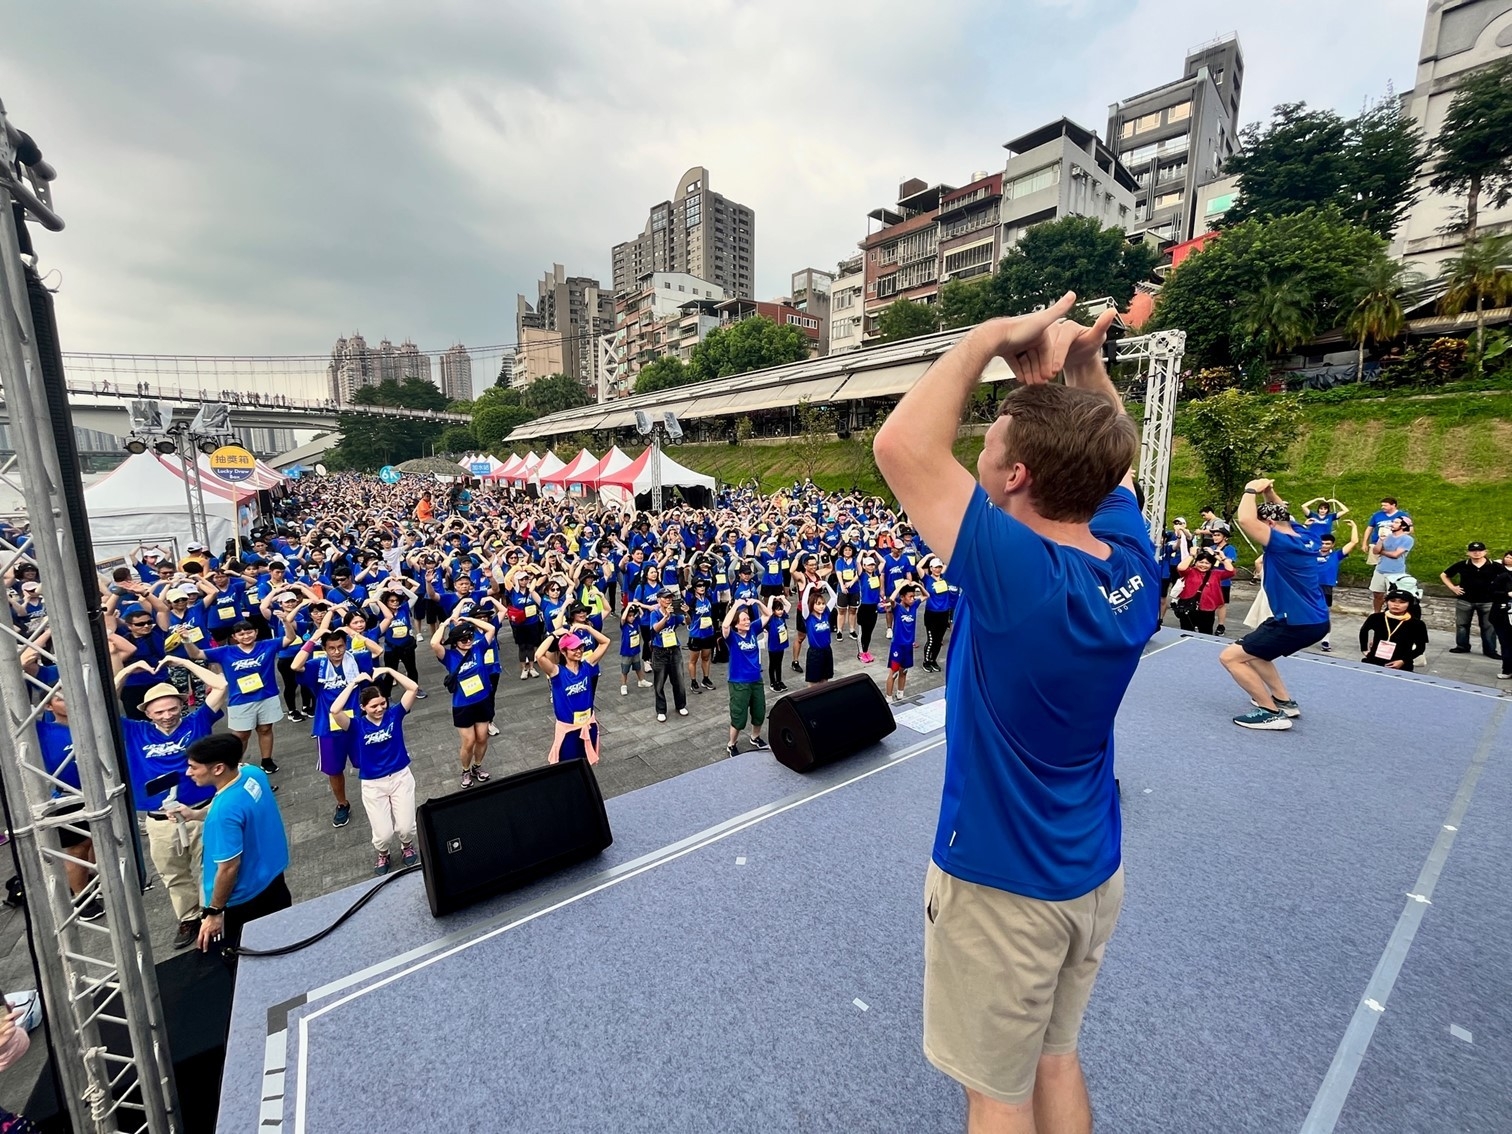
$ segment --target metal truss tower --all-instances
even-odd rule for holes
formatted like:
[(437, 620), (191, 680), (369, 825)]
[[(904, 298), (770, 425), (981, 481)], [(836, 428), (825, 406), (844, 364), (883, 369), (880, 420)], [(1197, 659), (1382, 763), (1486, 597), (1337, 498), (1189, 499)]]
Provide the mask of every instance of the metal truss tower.
[(1147, 335), (1117, 340), (1114, 344), (1114, 361), (1137, 361), (1146, 380), (1144, 418), (1137, 477), (1144, 494), (1144, 514), (1152, 542), (1158, 547), (1162, 542), (1169, 482), (1173, 429), (1186, 336), (1183, 330), (1164, 330)]
[[(0, 779), (33, 932), (40, 990), (51, 1030), (60, 1095), (78, 1134), (174, 1134), (181, 1129), (169, 1050), (141, 894), (135, 816), (121, 761), (101, 607), (50, 302), (37, 277), (23, 216), (54, 232), (64, 226), (52, 209), (48, 183), (55, 176), (30, 138), (10, 124), (0, 103), (0, 382), (11, 416), (16, 455), (0, 467), (0, 477), (22, 497), (30, 530), (0, 529), (0, 570), (31, 560), (45, 582), (45, 615), (34, 619), (25, 637), (9, 618), (0, 620)], [(64, 697), (73, 741), (71, 759), (81, 786), (74, 789), (46, 768), (36, 726), (46, 706), (59, 691)], [(64, 829), (92, 837), (97, 865), (62, 847), (58, 837)], [(56, 680), (26, 675), (26, 657), (56, 668)], [(83, 869), (88, 880), (81, 894), (71, 894), (65, 866)], [(97, 898), (105, 910), (103, 920), (83, 921), (80, 910)]]

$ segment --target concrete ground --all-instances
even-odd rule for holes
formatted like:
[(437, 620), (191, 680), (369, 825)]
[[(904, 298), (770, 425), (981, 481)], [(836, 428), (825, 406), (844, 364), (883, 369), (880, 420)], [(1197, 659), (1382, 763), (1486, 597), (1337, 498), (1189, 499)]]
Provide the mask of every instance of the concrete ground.
[[(597, 699), (604, 754), (596, 772), (606, 798), (724, 759), (728, 724), (724, 666), (714, 666), (715, 691), (688, 695), (689, 716), (656, 723), (652, 690), (631, 685), (628, 697), (618, 696), (618, 656), (610, 647)], [(332, 827), (333, 799), (317, 767), (308, 725), (285, 721), (275, 726), (278, 800), (290, 836), (291, 862), (287, 877), (296, 902), (371, 878), (374, 854), (355, 776), (349, 779), (352, 819), (342, 830)], [(497, 721), (502, 734), (492, 741), (485, 765), (496, 777), (544, 762), (552, 733), (549, 691), (544, 677), (521, 682), (509, 666), (514, 646), (506, 640)], [(459, 790), (456, 739), (440, 667), (426, 650), (420, 658), (422, 684), (431, 695), (418, 704), (405, 726), (421, 800)], [(1512, 682), (1498, 682), (1499, 665), (1478, 652), (1460, 656), (1446, 652), (1453, 643), (1453, 602), (1429, 597), (1423, 607), (1430, 630), (1430, 647), (1417, 672), (1494, 688), (1512, 697)], [(35, 987), (21, 913), (0, 907), (0, 988), (8, 991)], [(1366, 591), (1338, 590), (1334, 607), (1333, 656), (1356, 659), (1358, 627), (1371, 607)], [(30, 1053), (0, 1079), (0, 1105), (19, 1110), (30, 1091), (45, 1051), (39, 1030)], [(176, 924), (163, 889), (156, 885), (145, 893), (155, 957), (170, 956)], [(865, 667), (854, 656), (856, 644), (848, 640), (836, 648), (838, 676), (866, 669), (881, 683), (885, 680), (886, 640), (872, 643), (877, 661)], [(1237, 581), (1227, 622), (1228, 638), (1241, 636), (1254, 585)], [(910, 677), (910, 695), (938, 688), (943, 678), (915, 668)], [(802, 688), (802, 677), (787, 670), (789, 689)], [(778, 696), (768, 689), (768, 706)]]

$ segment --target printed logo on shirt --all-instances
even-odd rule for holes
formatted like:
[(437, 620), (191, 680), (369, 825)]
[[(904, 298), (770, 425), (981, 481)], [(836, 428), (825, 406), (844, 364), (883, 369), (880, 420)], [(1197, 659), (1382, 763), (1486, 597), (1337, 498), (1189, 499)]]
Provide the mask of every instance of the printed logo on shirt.
[(1133, 597), (1146, 586), (1141, 575), (1136, 574), (1128, 579), (1125, 584), (1110, 591), (1100, 585), (1099, 589), (1115, 613), (1122, 613), (1132, 601)]
[(255, 801), (260, 802), (262, 798), (262, 789), (260, 784), (254, 779), (249, 777), (244, 779), (243, 784), (244, 789), (249, 796)]
[(234, 670), (259, 669), (261, 665), (261, 659), (256, 656), (251, 656), (243, 658), (232, 660), (231, 668)]
[(391, 740), (393, 736), (393, 731), (391, 726), (385, 727), (366, 734), (364, 737), (364, 744), (368, 745), (385, 743)]
[(586, 692), (588, 688), (588, 680), (585, 676), (583, 679), (570, 685), (564, 686), (563, 691), (565, 695), (570, 696)]
[(181, 740), (152, 743), (144, 745), (142, 749), (143, 756), (150, 759), (157, 759), (181, 754), (186, 750), (187, 742)]

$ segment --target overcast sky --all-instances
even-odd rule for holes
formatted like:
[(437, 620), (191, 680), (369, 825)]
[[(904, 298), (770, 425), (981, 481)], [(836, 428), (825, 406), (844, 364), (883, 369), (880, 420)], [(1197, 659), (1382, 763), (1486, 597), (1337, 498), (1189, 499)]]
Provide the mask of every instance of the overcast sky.
[(1366, 98), (1411, 88), (1427, 0), (1268, 0), (1263, 4), (1221, 4), (1208, 0), (805, 0), (661, 0), (653, 3), (487, 0), (130, 0), (47, 0), (6, 6), (0, 49), (0, 99), (61, 171), (55, 198), (68, 230), (37, 236), (45, 268), (61, 272), (60, 327), (66, 351), (282, 354), (326, 352), (340, 332), (413, 339), (426, 349), (512, 342), (515, 302), (554, 261), (610, 284), (610, 246), (640, 232), (649, 206), (670, 196), (685, 168), (708, 166), (713, 188), (755, 209), (758, 298), (785, 293), (790, 271), (809, 264), (830, 269), (864, 234), (867, 210), (892, 201), (906, 176), (962, 184), (973, 170), (1002, 168), (1004, 141), (1064, 114), (1104, 133), (1108, 103), (1179, 77), (1186, 47), (1237, 29), (1247, 61), (1241, 118), (1255, 121), (1279, 101), (1301, 100), (1353, 114)]

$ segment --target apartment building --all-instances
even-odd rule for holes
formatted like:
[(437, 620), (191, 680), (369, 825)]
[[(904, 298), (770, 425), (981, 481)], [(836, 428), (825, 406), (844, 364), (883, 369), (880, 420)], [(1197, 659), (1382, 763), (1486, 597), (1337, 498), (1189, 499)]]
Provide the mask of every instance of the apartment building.
[(715, 309), (718, 314), (721, 326), (727, 326), (752, 317), (763, 316), (779, 324), (785, 324), (797, 327), (810, 341), (810, 357), (816, 356), (819, 352), (820, 332), (820, 319), (784, 301), (759, 301), (742, 298), (730, 298), (716, 305)]
[(471, 356), (466, 347), (458, 342), (441, 354), (439, 361), (439, 385), (442, 392), (450, 401), (473, 399), (472, 363)]
[(876, 315), (899, 298), (916, 302), (935, 303), (939, 293), (939, 216), (941, 200), (956, 190), (954, 186), (943, 184), (930, 185), (915, 177), (900, 184), (896, 205), (879, 207), (868, 213), (868, 220), (881, 226), (861, 241), (865, 290), (865, 321), (863, 342), (871, 337)]
[(1002, 177), (1000, 243), (1002, 252), (1013, 246), (1032, 226), (1070, 215), (1096, 218), (1103, 227), (1117, 227), (1127, 231), (1135, 224), (1137, 182), (1132, 172), (1119, 161), (1115, 152), (1092, 131), (1064, 117), (1004, 144), (1010, 154)]
[(331, 398), (341, 405), (351, 404), (353, 394), (359, 389), (386, 381), (400, 382), (411, 377), (432, 381), (430, 357), (421, 352), (413, 341), (407, 339), (397, 346), (385, 337), (376, 348), (369, 347), (361, 333), (354, 333), (351, 337), (341, 336), (336, 340), (328, 367), (328, 380)]
[(1182, 78), (1109, 105), (1107, 138), (1138, 183), (1138, 222), (1162, 240), (1181, 242), (1194, 236), (1196, 189), (1220, 176), (1223, 164), (1236, 150), (1243, 77), (1243, 57), (1237, 35), (1230, 34), (1188, 50)]
[[(685, 361), (693, 347), (719, 321), (712, 308), (728, 296), (718, 283), (681, 272), (652, 272), (641, 277), (632, 291), (618, 296), (615, 302), (614, 377), (604, 392), (606, 397), (619, 396), (633, 389), (635, 378), (643, 367), (663, 355), (673, 352)], [(685, 308), (696, 301), (690, 320)], [(701, 320), (697, 314), (706, 311)]]
[(843, 353), (861, 348), (865, 318), (865, 279), (863, 255), (858, 254), (839, 263), (830, 291), (830, 322), (828, 345), (828, 354)]
[(829, 342), (831, 294), (835, 276), (829, 271), (807, 267), (791, 274), (789, 303), (796, 309), (814, 317), (819, 321), (819, 354), (824, 355), (829, 353)]
[(613, 331), (615, 321), (613, 295), (601, 289), (598, 280), (590, 277), (568, 277), (562, 264), (555, 264), (537, 284), (537, 301), (532, 305), (523, 294), (517, 295), (516, 332), (517, 347), (511, 380), (517, 386), (526, 386), (543, 377), (558, 373), (572, 375), (592, 392), (598, 390), (598, 338)]
[[(1447, 111), (1463, 79), (1474, 70), (1512, 55), (1512, 5), (1503, 0), (1438, 0), (1428, 5), (1414, 89), (1403, 96), (1404, 105), (1429, 141), (1440, 133)], [(1426, 276), (1437, 276), (1442, 263), (1460, 252), (1463, 237), (1454, 228), (1461, 220), (1466, 204), (1464, 196), (1450, 197), (1434, 192), (1429, 184), (1434, 170), (1430, 162), (1418, 178), (1419, 198), (1394, 237), (1393, 253)], [(1483, 234), (1512, 231), (1512, 204), (1498, 208), (1483, 194), (1478, 211), (1478, 231)]]
[(612, 247), (613, 288), (617, 297), (637, 289), (638, 281), (652, 272), (681, 272), (716, 283), (727, 295), (748, 298), (754, 294), (754, 210), (710, 189), (710, 172), (704, 167), (695, 167), (684, 173), (672, 198), (652, 206), (641, 235)]

